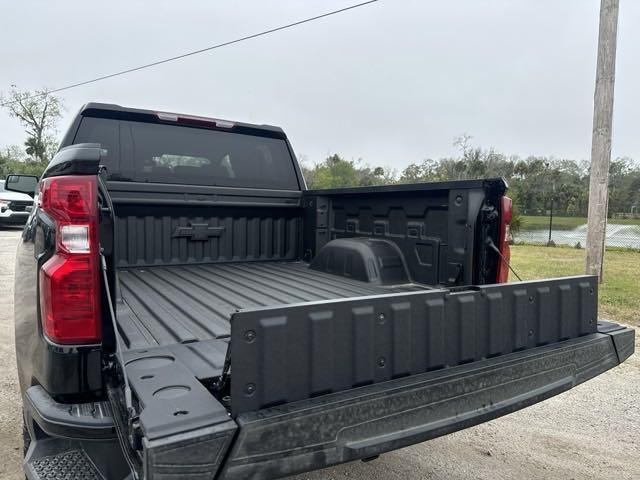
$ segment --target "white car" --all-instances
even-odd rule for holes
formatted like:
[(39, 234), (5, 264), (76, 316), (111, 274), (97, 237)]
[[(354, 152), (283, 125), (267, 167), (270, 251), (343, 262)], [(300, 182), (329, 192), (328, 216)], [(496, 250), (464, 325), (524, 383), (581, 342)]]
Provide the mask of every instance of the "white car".
[(21, 225), (26, 223), (33, 205), (33, 200), (29, 195), (5, 190), (5, 180), (0, 180), (0, 226), (7, 225)]

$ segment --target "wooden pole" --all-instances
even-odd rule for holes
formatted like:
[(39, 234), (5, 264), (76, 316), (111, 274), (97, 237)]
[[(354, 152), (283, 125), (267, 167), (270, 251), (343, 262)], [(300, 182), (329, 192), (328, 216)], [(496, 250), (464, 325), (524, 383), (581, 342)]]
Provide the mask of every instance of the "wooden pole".
[(617, 29), (619, 0), (601, 0), (598, 45), (592, 140), (589, 198), (585, 269), (587, 274), (598, 275), (600, 283), (603, 279), (603, 261), (605, 241), (608, 199), (608, 177), (611, 152), (612, 122), (614, 94)]

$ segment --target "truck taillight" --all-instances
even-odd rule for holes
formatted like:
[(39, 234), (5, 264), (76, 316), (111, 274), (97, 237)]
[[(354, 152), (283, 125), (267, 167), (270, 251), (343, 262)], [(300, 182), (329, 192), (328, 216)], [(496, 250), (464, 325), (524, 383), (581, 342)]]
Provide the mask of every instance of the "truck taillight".
[(512, 199), (506, 196), (502, 196), (500, 202), (500, 215), (499, 238), (499, 246), (500, 254), (499, 265), (497, 274), (496, 283), (505, 283), (508, 281), (510, 256), (510, 248), (509, 244), (510, 236), (510, 223), (512, 219)]
[(55, 223), (56, 240), (55, 253), (41, 268), (39, 280), (41, 316), (45, 335), (55, 343), (64, 344), (76, 344), (97, 343), (101, 341), (101, 319), (99, 271), (98, 220), (97, 177), (89, 175), (76, 175), (47, 178), (41, 181), (39, 197), (40, 207)]

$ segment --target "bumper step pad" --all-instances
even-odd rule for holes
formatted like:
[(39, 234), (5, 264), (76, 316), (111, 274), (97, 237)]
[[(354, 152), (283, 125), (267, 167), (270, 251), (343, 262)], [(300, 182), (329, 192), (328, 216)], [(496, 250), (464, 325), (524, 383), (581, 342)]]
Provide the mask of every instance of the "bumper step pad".
[(30, 478), (41, 480), (104, 480), (91, 461), (82, 450), (71, 450), (53, 455), (36, 459), (28, 465), (34, 475)]
[(57, 437), (33, 438), (25, 457), (24, 466), (25, 475), (28, 480), (118, 480), (131, 479), (129, 467), (123, 457), (118, 439), (85, 441), (74, 440)]

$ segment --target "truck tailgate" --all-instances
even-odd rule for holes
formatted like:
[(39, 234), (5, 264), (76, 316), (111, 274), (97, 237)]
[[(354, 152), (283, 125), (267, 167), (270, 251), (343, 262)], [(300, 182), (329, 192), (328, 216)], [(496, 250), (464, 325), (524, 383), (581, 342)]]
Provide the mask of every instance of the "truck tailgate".
[(597, 282), (594, 276), (576, 276), (556, 279), (474, 287), (467, 289), (394, 293), (347, 299), (310, 302), (294, 305), (238, 311), (231, 316), (231, 406), (233, 415), (407, 376), (455, 366), (597, 333)]
[(328, 395), (237, 415), (238, 433), (220, 476), (226, 480), (250, 478), (278, 478), (343, 462), (367, 458), (434, 438), (508, 414), (565, 391), (606, 371), (622, 362), (634, 352), (634, 331), (614, 324), (599, 325), (599, 332), (545, 346), (520, 351), (445, 369), (414, 375)]

